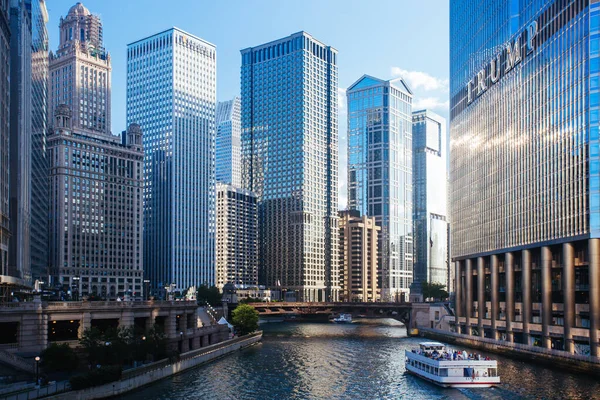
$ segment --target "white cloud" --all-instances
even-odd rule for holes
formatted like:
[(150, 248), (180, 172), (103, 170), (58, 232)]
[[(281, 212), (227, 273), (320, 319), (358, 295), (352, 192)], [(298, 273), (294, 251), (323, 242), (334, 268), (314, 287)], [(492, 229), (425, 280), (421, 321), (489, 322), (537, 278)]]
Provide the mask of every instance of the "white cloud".
[(440, 110), (447, 111), (449, 107), (449, 100), (442, 101), (437, 97), (429, 97), (425, 98), (415, 98), (413, 104), (413, 110), (428, 109), (435, 109)]
[(338, 88), (338, 108), (340, 112), (341, 112), (345, 111), (346, 107), (346, 89), (339, 87)]
[(449, 79), (442, 79), (432, 76), (425, 72), (419, 71), (410, 71), (402, 69), (398, 67), (391, 67), (391, 74), (397, 77), (401, 77), (407, 81), (411, 89), (415, 90), (421, 87), (426, 91), (435, 90), (439, 90), (448, 91), (449, 87)]

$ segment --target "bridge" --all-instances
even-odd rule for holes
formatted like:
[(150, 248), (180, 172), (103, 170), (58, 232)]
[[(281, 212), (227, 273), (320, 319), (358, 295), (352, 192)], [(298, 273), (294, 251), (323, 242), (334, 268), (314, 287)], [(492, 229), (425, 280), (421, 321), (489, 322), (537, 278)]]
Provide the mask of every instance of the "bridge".
[(260, 303), (249, 303), (249, 305), (256, 309), (261, 317), (276, 316), (285, 316), (283, 317), (316, 315), (329, 316), (336, 316), (342, 313), (346, 314), (350, 314), (355, 318), (391, 318), (401, 322), (409, 328), (411, 319), (411, 311), (412, 307), (411, 303), (384, 303), (372, 302), (366, 303), (344, 302), (330, 302), (326, 303), (314, 302), (262, 302)]

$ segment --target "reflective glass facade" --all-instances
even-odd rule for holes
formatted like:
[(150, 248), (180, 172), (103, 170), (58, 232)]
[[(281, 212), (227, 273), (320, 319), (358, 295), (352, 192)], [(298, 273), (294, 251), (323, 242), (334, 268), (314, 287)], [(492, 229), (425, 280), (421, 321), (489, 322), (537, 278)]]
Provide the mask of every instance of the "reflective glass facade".
[(435, 283), (441, 283), (448, 288), (448, 246), (447, 193), (447, 152), (446, 120), (438, 115), (428, 110), (420, 110), (412, 113), (413, 155), (413, 199), (414, 235), (414, 279), (422, 282)]
[(11, 36), (10, 81), (10, 133), (9, 148), (10, 170), (9, 192), (10, 224), (11, 237), (9, 243), (9, 255), (8, 266), (10, 275), (21, 279), (26, 283), (31, 283), (30, 237), (31, 219), (31, 183), (32, 119), (32, 41), (31, 16), (28, 4), (23, 0), (11, 0), (10, 15)]
[(144, 270), (154, 291), (159, 295), (166, 285), (174, 283), (179, 290), (186, 290), (189, 286), (204, 284), (213, 285), (215, 281), (215, 169), (214, 165), (216, 86), (216, 49), (214, 45), (177, 28), (173, 28), (128, 45), (127, 54), (127, 123), (138, 123), (142, 128), (145, 154), (144, 169)]
[(450, 2), (451, 188), (452, 253), (456, 274), (456, 322), (463, 333), (543, 347), (550, 353), (556, 350), (600, 356), (600, 161), (599, 140), (600, 2), (584, 0), (514, 0), (492, 1), (459, 0)]
[(379, 237), (378, 284), (382, 301), (396, 301), (407, 297), (413, 276), (412, 177), (412, 93), (401, 78), (386, 81), (365, 75), (347, 89), (348, 115), (348, 208), (360, 211), (361, 215), (374, 217), (377, 225), (381, 227)]
[(242, 116), (243, 187), (256, 193), (259, 203), (259, 281), (272, 287), (279, 286), (287, 291), (288, 298), (310, 301), (334, 300), (338, 298), (338, 238), (337, 221), (338, 115), (337, 92), (338, 88), (337, 51), (304, 32), (299, 32), (288, 37), (241, 51), (242, 58), (241, 77)]
[(8, 250), (10, 234), (9, 218), (9, 98), (9, 81), (10, 39), (9, 10), (9, 0), (0, 0), (0, 275), (4, 276), (8, 276)]
[(48, 75), (49, 71), (48, 54), (48, 32), (46, 26), (48, 19), (45, 0), (31, 0), (32, 30), (32, 66), (31, 70), (32, 84), (32, 107), (31, 172), (32, 176), (31, 197), (31, 223), (30, 248), (32, 276), (33, 282), (37, 279), (44, 281), (48, 275), (48, 199), (49, 195), (48, 188), (48, 165), (46, 141), (46, 134), (48, 127), (47, 113), (48, 107)]
[(216, 132), (215, 156), (216, 180), (219, 182), (228, 183), (241, 188), (241, 99), (237, 96), (232, 100), (218, 103), (216, 111)]
[(523, 1), (509, 0), (489, 2), (459, 0), (451, 2), (450, 84), (451, 97), (451, 187), (453, 258), (542, 243), (600, 234), (600, 179), (598, 147), (598, 40), (593, 33), (598, 30), (595, 14), (598, 4), (588, 5), (588, 1)]

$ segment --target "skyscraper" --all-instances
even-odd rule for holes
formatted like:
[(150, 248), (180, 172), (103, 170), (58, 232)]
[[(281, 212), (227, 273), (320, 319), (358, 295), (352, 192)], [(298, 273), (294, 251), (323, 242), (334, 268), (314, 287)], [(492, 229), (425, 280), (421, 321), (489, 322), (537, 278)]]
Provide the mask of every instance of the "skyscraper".
[(219, 182), (228, 183), (237, 187), (241, 187), (241, 103), (240, 98), (236, 96), (231, 100), (218, 103), (216, 111), (216, 146), (215, 157), (216, 179)]
[(110, 134), (111, 130), (110, 110), (111, 104), (111, 65), (110, 56), (103, 47), (103, 34), (101, 20), (97, 15), (93, 15), (82, 3), (76, 3), (69, 11), (66, 17), (60, 19), (59, 48), (55, 53), (51, 53), (49, 65), (50, 73), (50, 81), (48, 105), (48, 115), (53, 116), (57, 105), (65, 104), (69, 106), (73, 112), (72, 129), (90, 134)]
[(144, 131), (145, 160), (144, 165), (144, 247), (145, 272), (155, 293), (174, 283), (178, 289), (185, 290), (192, 285), (215, 284), (215, 175), (214, 168), (216, 81), (216, 46), (175, 27), (127, 45), (127, 122), (139, 124)]
[(54, 284), (72, 291), (74, 296), (91, 295), (113, 298), (129, 293), (141, 296), (143, 283), (142, 168), (143, 159), (142, 132), (139, 126), (131, 124), (124, 140), (110, 134), (110, 58), (102, 46), (100, 19), (89, 12), (81, 3), (77, 3), (60, 23), (60, 45), (56, 55), (50, 54), (51, 95), (49, 103), (52, 119), (48, 132), (49, 188), (49, 271)]
[(71, 128), (71, 109), (66, 105), (61, 105), (55, 110), (53, 127), (48, 137), (50, 196), (50, 271), (54, 283), (72, 291), (74, 297), (92, 295), (115, 299), (126, 294), (141, 297), (143, 288), (142, 185), (143, 150), (141, 128), (134, 124), (129, 126), (125, 140), (120, 141), (118, 137), (107, 134), (99, 136), (78, 132)]
[(10, 38), (11, 34), (9, 20), (9, 0), (0, 0), (0, 109), (0, 274), (3, 278), (9, 276), (8, 259), (10, 232), (9, 199), (9, 121), (10, 115), (9, 111), (10, 75)]
[(357, 210), (363, 215), (375, 218), (376, 224), (382, 228), (379, 237), (379, 262), (378, 285), (382, 301), (399, 301), (406, 298), (412, 281), (413, 271), (412, 198), (412, 92), (404, 81), (400, 78), (387, 81), (365, 75), (347, 89), (348, 115), (348, 208)]
[(48, 108), (49, 65), (48, 56), (49, 43), (47, 27), (48, 17), (45, 0), (31, 0), (32, 31), (31, 78), (32, 82), (31, 109), (32, 120), (31, 125), (32, 132), (31, 145), (31, 216), (30, 239), (30, 251), (32, 279), (46, 281), (48, 276), (48, 219), (49, 199), (48, 184), (48, 167), (46, 133), (49, 125), (47, 116)]
[(10, 224), (11, 237), (9, 241), (9, 254), (8, 266), (10, 275), (20, 278), (27, 284), (31, 284), (30, 234), (31, 218), (31, 185), (32, 115), (32, 65), (31, 61), (32, 49), (32, 24), (29, 6), (24, 0), (10, 0), (11, 49), (10, 68), (10, 135), (9, 148), (10, 170), (9, 192)]
[(447, 189), (446, 120), (429, 110), (414, 111), (412, 115), (413, 155), (413, 212), (414, 234), (414, 281), (443, 284), (448, 291), (448, 276), (449, 266), (447, 262), (448, 248)]
[(287, 37), (241, 51), (242, 61), (241, 76), (242, 119), (243, 187), (256, 193), (259, 203), (259, 275), (259, 281), (273, 287), (281, 287), (289, 298), (308, 301), (336, 300), (338, 296), (337, 168), (338, 162), (337, 77), (337, 50), (317, 40), (305, 32), (298, 32)]
[(458, 326), (463, 333), (580, 354), (600, 355), (599, 333), (600, 325), (600, 159), (599, 144), (600, 77), (600, 3), (584, 1), (544, 1), (520, 2), (515, 0), (489, 1), (465, 0), (450, 3), (451, 194), (452, 254), (456, 272), (456, 313)]
[(376, 225), (375, 218), (360, 215), (358, 210), (347, 210), (339, 212), (340, 250), (340, 300), (350, 302), (354, 301), (365, 302), (379, 301), (377, 282), (378, 258), (378, 234), (380, 227)]
[(231, 283), (237, 286), (258, 285), (258, 223), (257, 204), (256, 197), (252, 192), (222, 183), (216, 183), (216, 201), (217, 205), (216, 220), (216, 285), (221, 290), (226, 283)]

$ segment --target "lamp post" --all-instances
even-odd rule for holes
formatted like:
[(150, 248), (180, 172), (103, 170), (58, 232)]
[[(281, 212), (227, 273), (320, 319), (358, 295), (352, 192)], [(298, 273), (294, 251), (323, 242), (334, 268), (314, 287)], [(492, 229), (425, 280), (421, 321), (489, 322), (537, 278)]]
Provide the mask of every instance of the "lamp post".
[(144, 286), (144, 295), (146, 302), (149, 298), (148, 293), (150, 280), (149, 279), (145, 279), (143, 280)]
[(39, 367), (40, 357), (38, 356), (35, 357), (36, 367), (36, 385), (39, 385)]
[[(79, 299), (79, 285), (80, 277), (78, 276), (76, 276), (72, 278), (73, 280), (73, 288), (74, 286), (73, 292), (74, 296), (74, 300), (78, 301)], [(76, 296), (75, 294), (76, 292)]]

